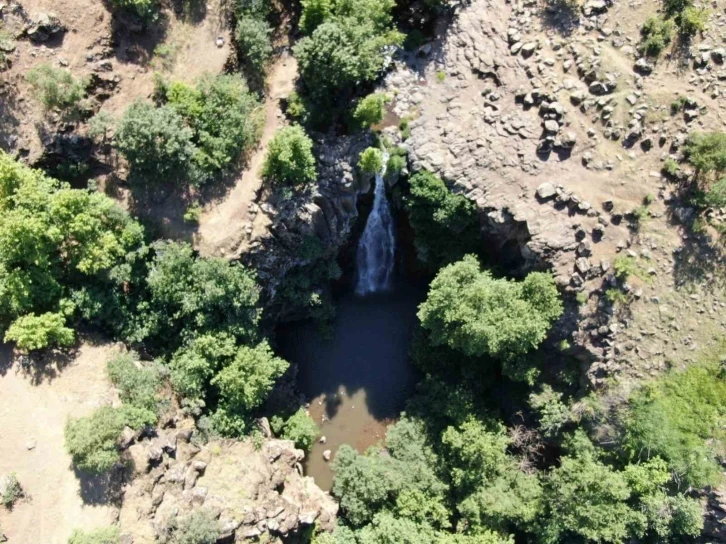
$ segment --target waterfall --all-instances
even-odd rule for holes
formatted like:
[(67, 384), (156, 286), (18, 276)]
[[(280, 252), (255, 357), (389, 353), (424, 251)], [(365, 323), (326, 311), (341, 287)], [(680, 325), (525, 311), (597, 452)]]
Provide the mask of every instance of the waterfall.
[(365, 228), (358, 245), (356, 258), (357, 276), (355, 291), (358, 295), (364, 295), (390, 289), (394, 266), (395, 244), (393, 221), (385, 190), (385, 182), (383, 178), (388, 160), (388, 153), (384, 153), (383, 168), (375, 177), (375, 187), (373, 208), (367, 220)]

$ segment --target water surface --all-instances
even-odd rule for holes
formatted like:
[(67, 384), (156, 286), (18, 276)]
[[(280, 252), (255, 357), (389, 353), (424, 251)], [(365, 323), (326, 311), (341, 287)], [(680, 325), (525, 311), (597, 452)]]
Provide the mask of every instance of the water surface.
[(326, 439), (325, 444), (315, 443), (305, 463), (306, 474), (313, 476), (321, 489), (330, 489), (333, 477), (329, 462), (323, 460), (323, 451), (331, 450), (333, 458), (339, 446), (345, 442), (361, 451), (385, 438), (385, 427), (399, 415), (415, 383), (415, 374), (407, 354), (416, 321), (416, 307), (425, 297), (425, 285), (398, 279), (391, 290), (362, 297), (350, 292), (342, 295), (336, 302), (336, 315), (332, 336), (320, 334), (313, 322), (307, 321), (285, 325), (278, 330), (279, 352), (288, 360), (298, 365), (298, 386), (310, 401), (310, 412)]

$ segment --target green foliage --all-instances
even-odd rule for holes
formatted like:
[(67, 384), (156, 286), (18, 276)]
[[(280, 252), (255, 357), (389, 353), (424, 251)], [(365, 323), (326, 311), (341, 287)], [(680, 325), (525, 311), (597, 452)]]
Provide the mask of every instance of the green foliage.
[(369, 174), (373, 174), (380, 173), (383, 168), (383, 161), (384, 157), (381, 150), (370, 146), (361, 153), (358, 165), (363, 172)]
[(380, 123), (383, 119), (385, 111), (385, 105), (388, 101), (388, 97), (382, 93), (372, 93), (359, 101), (353, 113), (353, 118), (361, 127), (368, 128), (376, 124)]
[(719, 481), (719, 470), (714, 456), (721, 450), (724, 437), (723, 422), (726, 411), (726, 383), (720, 374), (717, 363), (710, 360), (690, 367), (684, 371), (670, 374), (653, 385), (638, 392), (631, 398), (628, 411), (624, 415), (625, 435), (623, 445), (626, 457), (632, 461), (652, 458), (658, 456), (668, 463), (668, 467), (675, 481), (682, 487), (691, 486), (699, 488)]
[(303, 4), (302, 27), (309, 34), (295, 46), (294, 53), (299, 62), (301, 78), (308, 94), (318, 102), (334, 102), (351, 89), (374, 80), (386, 65), (386, 51), (389, 46), (402, 43), (403, 36), (393, 29), (391, 11), (395, 3), (390, 0), (342, 0), (329, 4), (324, 0), (315, 0)]
[(71, 456), (74, 464), (77, 468), (96, 474), (107, 472), (121, 460), (117, 446), (117, 442), (125, 423), (122, 413), (119, 409), (108, 406), (104, 406), (93, 412), (90, 416), (68, 421), (65, 427), (65, 448)]
[(665, 19), (658, 16), (651, 16), (644, 24), (641, 30), (642, 38), (641, 47), (644, 52), (650, 56), (657, 57), (671, 43), (675, 25), (672, 20)]
[(11, 509), (16, 502), (24, 496), (24, 493), (15, 473), (11, 473), (3, 478), (0, 478), (0, 488), (2, 489), (2, 493), (0, 496), (0, 501), (6, 509)]
[[(488, 355), (510, 363), (535, 348), (544, 340), (552, 323), (562, 313), (562, 306), (552, 275), (535, 272), (530, 274), (521, 282), (493, 278), (489, 272), (480, 270), (478, 260), (470, 255), (459, 262), (443, 267), (431, 284), (427, 300), (419, 308), (418, 316), (423, 327), (428, 330), (433, 345), (447, 345), (469, 356)], [(511, 369), (505, 366), (505, 372), (512, 374)]]
[(186, 210), (183, 217), (184, 221), (191, 223), (198, 223), (202, 213), (202, 207), (198, 204), (191, 204)]
[(85, 91), (88, 82), (83, 79), (75, 79), (69, 70), (54, 67), (44, 62), (34, 67), (27, 73), (26, 77), (38, 98), (47, 110), (56, 109), (63, 111), (75, 108), (85, 95)]
[(570, 412), (568, 408), (562, 401), (562, 394), (554, 391), (549, 385), (544, 384), (540, 393), (531, 393), (529, 397), (529, 403), (532, 408), (538, 414), (540, 428), (546, 436), (555, 436), (565, 424), (569, 422), (570, 418)]
[(296, 413), (283, 422), (279, 417), (272, 425), (276, 433), (281, 433), (282, 438), (293, 441), (297, 447), (307, 451), (309, 450), (317, 437), (320, 434), (319, 429), (310, 415), (301, 407)]
[(264, 122), (264, 113), (256, 96), (250, 92), (244, 79), (238, 75), (230, 74), (202, 77), (195, 88), (179, 82), (171, 83), (166, 92), (166, 97), (170, 106), (180, 114), (193, 131), (192, 140), (196, 148), (193, 158), (195, 166), (208, 177), (229, 167), (241, 154), (253, 148), (259, 140)]
[(270, 36), (272, 29), (266, 21), (255, 17), (245, 16), (238, 20), (235, 32), (236, 42), (242, 58), (256, 77), (261, 77), (273, 51)]
[(48, 312), (40, 315), (32, 314), (25, 315), (12, 322), (5, 335), (5, 341), (15, 341), (18, 348), (27, 352), (57, 346), (69, 346), (74, 342), (75, 338), (73, 330), (65, 326), (66, 320), (63, 314)]
[(105, 143), (108, 133), (115, 124), (113, 117), (107, 111), (100, 111), (89, 120), (89, 136), (95, 140), (100, 140), (101, 143)]
[(442, 83), (445, 81), (446, 77), (446, 73), (443, 71), (438, 71), (436, 74), (436, 76), (437, 82)]
[(208, 333), (196, 337), (174, 353), (169, 364), (171, 371), (171, 381), (176, 392), (182, 397), (188, 399), (203, 399), (205, 395), (209, 382), (219, 369), (230, 361), (236, 353), (236, 345), (233, 337), (227, 334), (219, 333)]
[(475, 251), (479, 240), (478, 218), (475, 204), (463, 196), (451, 193), (442, 180), (427, 171), (420, 171), (410, 178), (410, 193), (406, 200), (406, 209), (415, 234), (414, 242), (419, 259), (427, 263), (431, 268), (435, 269), (461, 258), (465, 253)]
[(680, 170), (680, 166), (677, 160), (670, 157), (665, 160), (662, 169), (663, 173), (671, 177), (675, 177)]
[(710, 133), (695, 133), (687, 140), (684, 152), (686, 160), (697, 169), (698, 173), (707, 173), (714, 172), (717, 174), (723, 173), (726, 169), (726, 133), (718, 132)]
[(627, 255), (618, 255), (613, 262), (613, 269), (616, 277), (624, 282), (627, 281), (630, 276), (639, 276), (643, 274), (635, 258)]
[(164, 534), (160, 535), (160, 544), (215, 544), (220, 536), (221, 532), (220, 525), (211, 509), (201, 508), (193, 510), (188, 516), (182, 518), (174, 517), (169, 523)]
[(716, 208), (720, 208), (726, 206), (726, 177), (722, 177), (711, 185), (705, 195), (705, 201), (708, 206)]
[(568, 456), (561, 458), (560, 466), (552, 470), (544, 480), (544, 494), (543, 501), (546, 511), (541, 521), (542, 527), (541, 540), (546, 543), (559, 543), (577, 536), (587, 541), (606, 542), (621, 542), (632, 536), (641, 537), (645, 530), (646, 522), (645, 515), (628, 505), (631, 494), (626, 478), (586, 452), (574, 457)]
[(192, 142), (193, 130), (186, 126), (182, 117), (173, 107), (168, 106), (156, 107), (151, 103), (140, 101), (129, 106), (119, 123), (115, 138), (115, 146), (128, 162), (130, 167), (130, 176), (132, 180), (147, 183), (171, 182), (182, 184), (189, 180), (189, 172), (192, 168), (192, 160), (197, 150)]
[(286, 106), (286, 112), (289, 117), (299, 123), (304, 124), (308, 121), (310, 114), (305, 100), (296, 90), (290, 93), (287, 99)]
[(159, 391), (161, 387), (161, 376), (158, 368), (151, 366), (142, 366), (138, 359), (138, 355), (132, 352), (119, 354), (107, 361), (107, 373), (110, 380), (119, 390), (120, 399), (126, 404), (155, 413), (158, 409), (159, 397)]
[(70, 300), (79, 289), (113, 289), (127, 279), (132, 254), (143, 242), (142, 228), (115, 205), (113, 201), (102, 194), (73, 189), (19, 163), (0, 151), (0, 331), (4, 332), (11, 323), (16, 322), (8, 339), (15, 339), (27, 349), (36, 349), (53, 343), (68, 344), (73, 341), (72, 332), (66, 328), (65, 319), (74, 313), (74, 305)]
[(676, 20), (681, 34), (690, 37), (705, 31), (709, 13), (707, 9), (703, 8), (696, 8), (695, 6), (689, 5), (679, 15)]
[(113, 527), (102, 528), (87, 532), (75, 528), (67, 544), (119, 544), (120, 540), (120, 531), (118, 527), (112, 526)]
[(158, 8), (156, 0), (109, 0), (110, 4), (115, 8), (126, 9), (134, 12), (142, 18), (145, 19), (149, 19), (154, 17)]
[(300, 125), (293, 125), (279, 130), (269, 144), (263, 167), (263, 176), (270, 181), (287, 185), (297, 185), (306, 183), (315, 179), (316, 175), (315, 160), (312, 153), (313, 143)]

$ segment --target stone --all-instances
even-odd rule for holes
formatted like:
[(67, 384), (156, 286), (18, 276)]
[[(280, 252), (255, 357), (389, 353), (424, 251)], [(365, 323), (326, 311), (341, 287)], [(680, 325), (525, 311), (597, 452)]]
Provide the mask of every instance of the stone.
[(537, 197), (542, 200), (547, 200), (552, 198), (556, 196), (556, 190), (553, 184), (547, 182), (543, 183), (537, 188), (536, 193)]
[(332, 453), (331, 450), (325, 450), (322, 455), (324, 460), (327, 461), (329, 461)]
[(223, 47), (225, 42), (224, 37), (222, 36), (218, 36), (215, 41), (216, 46), (219, 48)]
[(634, 70), (639, 73), (643, 75), (648, 75), (652, 73), (653, 69), (653, 65), (649, 63), (645, 57), (641, 57), (641, 58), (637, 60), (634, 66)]
[(718, 64), (723, 64), (724, 60), (726, 56), (726, 49), (722, 48), (717, 48), (713, 50), (712, 50), (710, 54), (713, 61)]
[(320, 437), (319, 442), (319, 443), (324, 444), (325, 444), (327, 440), (326, 435), (325, 437), (324, 435)]
[(546, 120), (544, 123), (544, 127), (546, 131), (552, 133), (556, 133), (558, 132), (560, 127), (559, 126), (558, 122), (554, 120)]
[(576, 259), (575, 266), (577, 271), (581, 274), (585, 275), (590, 269), (590, 264), (589, 260), (585, 257), (580, 258)]
[(31, 41), (38, 43), (46, 42), (54, 35), (66, 32), (67, 28), (63, 25), (58, 17), (52, 13), (41, 13), (37, 18), (26, 27), (25, 32)]

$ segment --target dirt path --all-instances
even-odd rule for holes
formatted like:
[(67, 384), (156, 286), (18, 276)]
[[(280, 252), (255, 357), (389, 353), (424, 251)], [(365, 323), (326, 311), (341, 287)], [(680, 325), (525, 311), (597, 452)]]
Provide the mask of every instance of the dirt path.
[(246, 230), (250, 222), (254, 220), (254, 230), (265, 228), (269, 221), (263, 213), (256, 213), (256, 206), (252, 206), (255, 212), (250, 213), (251, 206), (255, 201), (262, 182), (260, 174), (267, 146), (277, 130), (284, 125), (284, 117), (280, 107), (280, 100), (287, 97), (294, 90), (294, 83), (297, 76), (297, 63), (292, 55), (284, 54), (275, 63), (271, 69), (268, 81), (268, 94), (264, 105), (266, 118), (264, 131), (258, 147), (250, 159), (249, 166), (237, 181), (231, 191), (220, 201), (212, 203), (206, 206), (200, 219), (195, 245), (202, 255), (232, 256), (239, 253), (249, 234)]
[(6, 346), (0, 345), (0, 464), (0, 475), (15, 472), (29, 498), (21, 501), (9, 512), (0, 506), (0, 526), (11, 544), (66, 544), (73, 528), (90, 529), (110, 525), (116, 516), (115, 508), (103, 504), (93, 505), (84, 503), (81, 486), (73, 471), (70, 458), (65, 451), (63, 429), (67, 418), (86, 415), (102, 404), (112, 401), (114, 397), (105, 376), (105, 363), (112, 347), (105, 345), (93, 346), (83, 343), (77, 356), (61, 371), (54, 363), (48, 366), (49, 372), (40, 378), (25, 374), (17, 362), (10, 366), (10, 351)]

